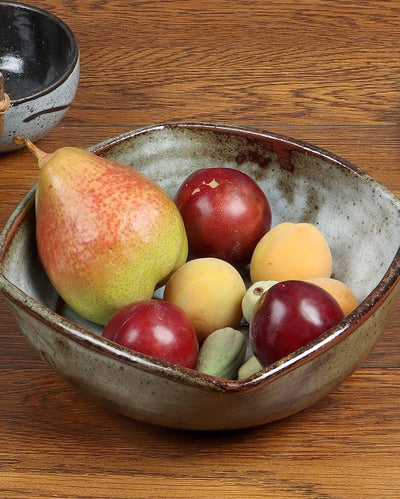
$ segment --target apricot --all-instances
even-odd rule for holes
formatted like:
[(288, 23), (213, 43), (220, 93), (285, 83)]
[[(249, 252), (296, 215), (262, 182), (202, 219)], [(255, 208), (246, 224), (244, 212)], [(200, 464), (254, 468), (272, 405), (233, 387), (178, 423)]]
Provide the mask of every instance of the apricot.
[(164, 292), (164, 299), (177, 305), (182, 308), (193, 324), (199, 341), (203, 342), (207, 336), (217, 329), (228, 327), (236, 328), (242, 317), (241, 303), (246, 290), (244, 282), (238, 271), (228, 262), (212, 257), (205, 257), (188, 261), (172, 274), (166, 284)]
[(329, 294), (335, 298), (342, 310), (345, 315), (347, 315), (351, 312), (357, 307), (358, 303), (357, 299), (351, 289), (343, 282), (333, 278), (325, 278), (322, 277), (318, 278), (309, 279), (306, 281), (313, 283), (326, 290)]
[(257, 245), (253, 253), (250, 265), (250, 273), (252, 282), (271, 280), (279, 281), (290, 280), (305, 280), (316, 277), (330, 277), (332, 272), (332, 256), (328, 243), (321, 231), (311, 223), (297, 223), (285, 222), (276, 226), (263, 236)]

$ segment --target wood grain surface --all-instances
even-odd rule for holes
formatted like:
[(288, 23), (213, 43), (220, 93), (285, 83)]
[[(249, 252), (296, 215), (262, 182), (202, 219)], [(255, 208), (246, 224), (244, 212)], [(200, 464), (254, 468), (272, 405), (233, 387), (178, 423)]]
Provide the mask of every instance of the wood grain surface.
[[(213, 121), (252, 126), (302, 139), (327, 149), (360, 166), (400, 196), (400, 1), (338, 1), (190, 0), (133, 1), (111, 0), (30, 0), (31, 4), (48, 10), (64, 19), (77, 35), (81, 54), (81, 78), (75, 101), (63, 121), (39, 143), (48, 152), (66, 144), (86, 147), (139, 126), (166, 121)], [(19, 330), (4, 299), (0, 297), (0, 498), (7, 498), (303, 498), (400, 498), (400, 300), (383, 335), (365, 363), (344, 383), (311, 408), (289, 418), (260, 427), (223, 433), (200, 433), (169, 430), (140, 423), (109, 411), (61, 378), (37, 356)], [(4, 225), (21, 198), (37, 180), (36, 164), (26, 150), (0, 155), (0, 227)]]

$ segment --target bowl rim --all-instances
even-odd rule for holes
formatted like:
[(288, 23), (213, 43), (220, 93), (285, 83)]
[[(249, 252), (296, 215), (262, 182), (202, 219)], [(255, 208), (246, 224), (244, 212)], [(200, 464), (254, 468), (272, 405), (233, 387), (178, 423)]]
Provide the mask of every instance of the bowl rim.
[(71, 50), (71, 52), (67, 62), (66, 67), (61, 75), (49, 85), (45, 86), (39, 90), (17, 99), (10, 98), (11, 107), (36, 99), (53, 91), (54, 89), (59, 87), (63, 82), (67, 80), (77, 65), (80, 57), (79, 46), (77, 39), (71, 28), (60, 18), (54, 14), (48, 11), (38, 7), (23, 2), (3, 1), (0, 4), (0, 10), (9, 7), (21, 10), (34, 12), (48, 19), (58, 25), (63, 30), (67, 37)]
[[(131, 350), (115, 343), (65, 318), (28, 295), (8, 280), (3, 273), (3, 263), (12, 239), (18, 228), (33, 207), (36, 188), (35, 184), (17, 206), (0, 235), (0, 289), (8, 300), (16, 304), (27, 313), (33, 316), (68, 338), (109, 357), (152, 373), (188, 385), (207, 390), (232, 393), (253, 389), (262, 384), (269, 383), (322, 354), (352, 334), (358, 326), (377, 310), (394, 289), (400, 280), (400, 246), (381, 280), (356, 309), (333, 327), (308, 344), (247, 378), (240, 380), (228, 380), (208, 375), (198, 371), (175, 365)], [(87, 149), (101, 156), (113, 146), (140, 135), (164, 129), (181, 129), (204, 130), (237, 134), (269, 141), (315, 155), (348, 170), (379, 187), (400, 210), (400, 201), (390, 190), (359, 167), (325, 150), (305, 142), (275, 133), (247, 127), (203, 122), (167, 122), (159, 124), (141, 127), (106, 140)]]

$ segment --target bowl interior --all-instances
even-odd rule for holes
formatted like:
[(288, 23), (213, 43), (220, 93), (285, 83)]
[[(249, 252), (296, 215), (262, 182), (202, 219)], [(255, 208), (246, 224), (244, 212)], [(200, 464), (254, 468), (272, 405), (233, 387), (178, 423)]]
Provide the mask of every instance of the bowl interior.
[(60, 19), (48, 12), (29, 5), (17, 2), (0, 2), (0, 71), (4, 76), (5, 90), (14, 103), (31, 97), (59, 83), (69, 74), (78, 56), (78, 50), (77, 43), (69, 27)]

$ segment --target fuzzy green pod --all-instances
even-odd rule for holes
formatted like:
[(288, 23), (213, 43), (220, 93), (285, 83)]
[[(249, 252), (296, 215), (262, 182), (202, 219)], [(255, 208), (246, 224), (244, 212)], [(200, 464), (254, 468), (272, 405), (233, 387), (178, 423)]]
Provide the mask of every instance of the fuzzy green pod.
[(249, 357), (240, 367), (238, 371), (238, 378), (239, 380), (244, 379), (251, 376), (261, 370), (263, 367), (257, 358), (253, 355), (253, 356)]
[(197, 370), (203, 373), (227, 379), (235, 379), (239, 368), (242, 364), (245, 357), (247, 344), (245, 336), (241, 332), (229, 327), (216, 330), (207, 337), (200, 349), (197, 364)]

